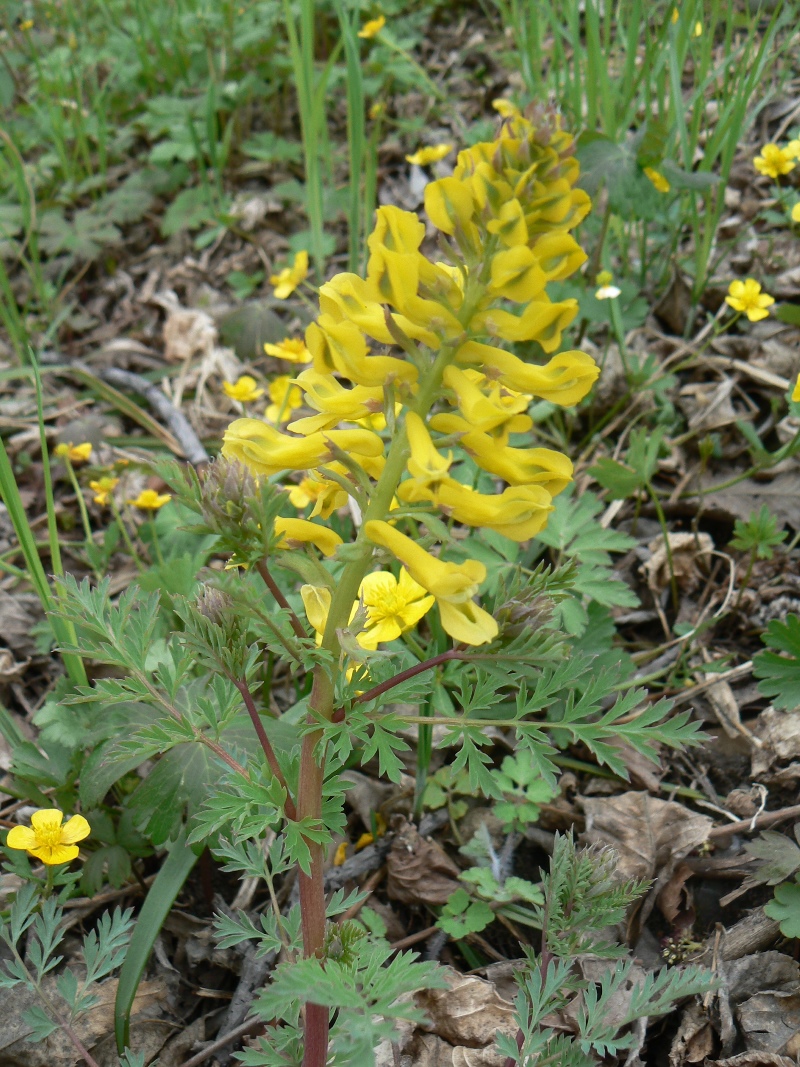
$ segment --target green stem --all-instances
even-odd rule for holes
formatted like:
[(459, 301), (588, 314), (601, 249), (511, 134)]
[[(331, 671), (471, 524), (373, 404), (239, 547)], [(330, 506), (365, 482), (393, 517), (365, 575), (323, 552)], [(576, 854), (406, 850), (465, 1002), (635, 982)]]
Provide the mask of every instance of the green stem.
[(125, 544), (136, 566), (141, 574), (144, 570), (144, 565), (135, 548), (118, 507), (112, 496), (110, 496), (109, 500), (112, 512)]
[(649, 482), (646, 485), (646, 489), (653, 502), (664, 539), (665, 550), (670, 576), (670, 584), (673, 607), (676, 613), (679, 609), (679, 595), (672, 553), (669, 538), (669, 532), (663, 508), (657, 494)]

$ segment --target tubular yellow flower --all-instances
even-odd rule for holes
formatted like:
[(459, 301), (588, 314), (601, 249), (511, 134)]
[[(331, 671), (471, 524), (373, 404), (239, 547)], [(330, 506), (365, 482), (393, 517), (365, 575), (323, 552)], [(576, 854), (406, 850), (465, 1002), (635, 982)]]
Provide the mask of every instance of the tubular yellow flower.
[(285, 268), (278, 273), (270, 277), (270, 283), (274, 288), (273, 294), (276, 299), (287, 299), (308, 275), (309, 256), (307, 251), (302, 250), (295, 255), (292, 266)]
[(89, 482), (89, 487), (94, 491), (95, 495), (93, 499), (95, 503), (101, 506), (107, 506), (110, 494), (119, 483), (119, 479), (111, 476), (104, 476), (97, 480)]
[(58, 457), (68, 459), (73, 465), (83, 463), (88, 461), (91, 455), (93, 446), (88, 442), (77, 445), (70, 443), (62, 443), (57, 445), (54, 450), (54, 454)]
[(436, 415), (430, 422), (433, 428), (445, 433), (477, 431), (489, 433), (507, 443), (508, 433), (524, 433), (532, 428), (532, 420), (526, 413), (532, 397), (526, 394), (502, 395), (499, 383), (491, 384), (487, 394), (472, 381), (468, 374), (452, 365), (444, 371), (444, 384), (454, 391), (462, 417), (443, 414)]
[(63, 813), (57, 809), (41, 809), (34, 812), (31, 817), (31, 827), (15, 826), (9, 831), (6, 842), (7, 846), (12, 849), (26, 851), (47, 865), (56, 865), (68, 862), (78, 856), (79, 849), (76, 843), (87, 837), (91, 831), (90, 825), (82, 815), (74, 815), (63, 824)]
[(791, 399), (794, 403), (800, 401), (800, 376), (799, 374), (795, 384), (791, 395)]
[(791, 172), (795, 168), (794, 153), (786, 149), (782, 149), (777, 144), (767, 143), (761, 150), (761, 154), (753, 158), (753, 164), (757, 172), (774, 180)]
[(767, 317), (769, 313), (767, 309), (775, 302), (773, 297), (766, 293), (762, 293), (760, 283), (750, 277), (744, 281), (736, 280), (730, 283), (728, 293), (725, 299), (726, 303), (737, 312), (745, 313), (749, 321), (753, 322), (761, 320)]
[(266, 354), (291, 363), (303, 364), (311, 361), (312, 357), (303, 339), (286, 338), (278, 344), (264, 343), (263, 347)]
[(391, 572), (374, 572), (366, 576), (362, 582), (360, 590), (361, 599), (367, 610), (367, 637), (376, 644), (395, 640), (405, 631), (415, 626), (434, 604), (434, 597), (426, 594), (426, 590), (415, 581), (405, 569), (401, 568), (398, 580)]
[(573, 466), (569, 458), (554, 450), (543, 448), (521, 449), (503, 445), (487, 434), (472, 432), (463, 435), (460, 444), (482, 469), (501, 478), (511, 485), (539, 485), (552, 496), (558, 495), (572, 480)]
[(365, 39), (373, 39), (382, 30), (386, 23), (386, 17), (381, 15), (376, 18), (366, 22), (358, 33), (358, 37)]
[(670, 183), (663, 174), (654, 168), (650, 167), (644, 167), (644, 173), (656, 190), (660, 193), (665, 194), (669, 192), (671, 188)]
[[(415, 412), (409, 412), (406, 418), (406, 426), (411, 454), (406, 465), (415, 485), (423, 495), (416, 499), (434, 499), (439, 486), (448, 478), (448, 471), (452, 461), (452, 454), (448, 453), (446, 458), (435, 448), (423, 420)], [(404, 499), (413, 499), (408, 496)]]
[(384, 394), (382, 388), (357, 385), (350, 389), (345, 388), (334, 376), (310, 369), (302, 372), (295, 380), (298, 386), (303, 390), (306, 404), (321, 414), (293, 422), (289, 428), (295, 432), (308, 433), (334, 426), (340, 421), (356, 422), (365, 417), (383, 410)]
[(302, 392), (289, 375), (281, 375), (275, 377), (269, 384), (269, 396), (272, 403), (266, 408), (265, 413), (267, 419), (274, 423), (285, 422), (291, 418), (292, 412), (302, 406)]
[(246, 403), (255, 401), (264, 394), (264, 389), (258, 387), (255, 379), (248, 375), (244, 375), (239, 377), (235, 383), (224, 381), (222, 387), (226, 396), (241, 403)]
[(278, 517), (275, 521), (274, 528), (276, 533), (281, 535), (282, 539), (278, 547), (283, 548), (293, 548), (300, 547), (307, 542), (313, 544), (326, 556), (333, 555), (337, 547), (343, 543), (341, 537), (328, 527), (303, 519)]
[[(289, 498), (292, 505), (300, 510), (313, 503), (311, 518), (318, 516), (326, 518), (335, 510), (345, 505), (347, 501), (347, 494), (338, 483), (326, 479), (321, 477), (304, 477), (299, 484), (292, 485), (289, 491)], [(346, 470), (341, 464), (332, 464), (322, 469), (321, 473), (328, 469), (334, 469), (342, 475), (346, 475)]]
[(158, 494), (155, 490), (149, 489), (145, 489), (140, 492), (137, 498), (133, 499), (128, 499), (126, 503), (144, 510), (157, 510), (170, 501), (172, 498), (170, 494)]
[(443, 628), (453, 639), (473, 645), (487, 643), (498, 634), (497, 624), (490, 614), (471, 601), (486, 576), (486, 568), (479, 561), (468, 560), (461, 564), (443, 561), (435, 557), (384, 521), (372, 520), (365, 523), (364, 530), (369, 540), (389, 550), (405, 567), (413, 579), (436, 598)]
[(414, 153), (405, 157), (407, 162), (422, 167), (439, 161), (445, 158), (452, 151), (454, 146), (450, 144), (441, 144), (433, 146), (425, 146), (419, 149)]
[(553, 357), (544, 367), (526, 363), (507, 351), (475, 342), (469, 342), (459, 348), (456, 358), (459, 363), (473, 364), (480, 363), (487, 377), (496, 378), (503, 386), (564, 406), (571, 406), (584, 398), (599, 375), (599, 369), (592, 358), (579, 350), (563, 352)]
[(332, 459), (331, 443), (345, 451), (368, 457), (381, 455), (383, 450), (382, 440), (375, 434), (365, 429), (333, 430), (326, 433), (317, 432), (304, 437), (291, 437), (258, 420), (242, 418), (234, 421), (226, 431), (222, 454), (229, 459), (235, 459), (249, 467), (256, 475), (269, 476), (288, 470), (305, 470), (315, 468)]
[(703, 32), (703, 27), (702, 22), (696, 20), (693, 30), (693, 37), (697, 38), (701, 36)]
[[(305, 585), (301, 588), (301, 594), (307, 618), (317, 635), (317, 644), (320, 644), (326, 627), (332, 601), (330, 588)], [(374, 651), (378, 643), (365, 631), (361, 631), (355, 636), (358, 642), (363, 648)], [(354, 602), (351, 609), (348, 622), (352, 621), (358, 609), (358, 602)]]
[(521, 315), (517, 316), (503, 310), (494, 308), (479, 312), (472, 318), (471, 327), (477, 332), (484, 332), (493, 338), (512, 341), (537, 340), (546, 353), (554, 351), (560, 345), (562, 332), (574, 318), (578, 309), (577, 301), (572, 298), (560, 302), (540, 301), (531, 301)]

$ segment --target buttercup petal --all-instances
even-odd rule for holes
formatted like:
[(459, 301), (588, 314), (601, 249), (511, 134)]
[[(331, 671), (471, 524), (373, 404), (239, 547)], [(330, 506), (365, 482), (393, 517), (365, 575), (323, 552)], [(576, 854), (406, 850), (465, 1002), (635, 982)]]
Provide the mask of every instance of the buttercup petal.
[(71, 845), (89, 836), (91, 828), (87, 820), (81, 814), (75, 814), (65, 824), (62, 829), (61, 836), (61, 842), (67, 845)]

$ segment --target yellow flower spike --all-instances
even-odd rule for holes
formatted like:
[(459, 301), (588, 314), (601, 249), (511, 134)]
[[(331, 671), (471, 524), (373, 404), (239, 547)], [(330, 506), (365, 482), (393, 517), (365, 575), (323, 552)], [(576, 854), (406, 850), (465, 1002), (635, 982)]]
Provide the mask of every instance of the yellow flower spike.
[(63, 813), (57, 809), (39, 809), (31, 815), (31, 827), (15, 826), (8, 833), (6, 844), (11, 849), (27, 851), (46, 865), (56, 865), (71, 861), (79, 855), (79, 849), (76, 843), (87, 837), (91, 831), (90, 825), (82, 815), (74, 815), (63, 824)]
[(332, 556), (339, 545), (343, 543), (341, 537), (328, 527), (304, 519), (279, 517), (275, 520), (274, 527), (276, 534), (280, 535), (282, 539), (279, 543), (278, 548), (296, 548), (308, 543), (314, 544), (325, 556)]
[(645, 167), (643, 171), (645, 175), (658, 192), (664, 194), (668, 193), (671, 189), (671, 185), (664, 175), (653, 167)]
[(387, 549), (403, 564), (413, 579), (436, 598), (443, 628), (454, 640), (474, 645), (486, 643), (494, 639), (498, 631), (496, 620), (471, 600), (486, 577), (485, 566), (476, 560), (468, 560), (461, 564), (446, 562), (435, 557), (384, 521), (372, 520), (364, 524), (364, 531), (370, 541)]
[(475, 342), (468, 342), (457, 351), (457, 362), (461, 364), (480, 364), (487, 377), (496, 378), (503, 386), (564, 406), (573, 406), (586, 396), (599, 374), (599, 368), (593, 359), (586, 353), (576, 350), (559, 353), (542, 366), (526, 363), (505, 350)]
[(491, 260), (491, 279), (489, 287), (493, 294), (519, 303), (531, 301), (542, 294), (548, 279), (540, 266), (537, 258), (533, 251), (525, 245), (519, 245), (496, 254)]
[(295, 339), (287, 338), (278, 344), (264, 343), (263, 347), (266, 354), (279, 359), (293, 363), (302, 364), (311, 362), (312, 356), (305, 343), (302, 339)]
[(452, 152), (454, 146), (450, 144), (441, 144), (433, 146), (425, 146), (419, 149), (414, 153), (405, 157), (406, 161), (411, 164), (423, 167), (440, 161)]
[(119, 483), (119, 479), (111, 476), (104, 476), (97, 480), (89, 482), (89, 487), (95, 494), (93, 499), (95, 503), (101, 506), (107, 506), (110, 495), (113, 490)]
[(527, 244), (529, 235), (522, 206), (518, 199), (514, 198), (502, 206), (497, 218), (488, 222), (487, 229), (490, 233), (497, 234), (502, 242), (508, 247)]
[(467, 236), (476, 232), (472, 220), (475, 205), (471, 191), (462, 181), (455, 177), (447, 177), (430, 183), (425, 187), (424, 198), (425, 210), (430, 220), (437, 229), (449, 235), (454, 235), (458, 225)]
[(800, 401), (800, 376), (799, 374), (796, 381), (792, 392), (791, 397), (792, 402), (796, 402)]
[(395, 381), (412, 383), (417, 381), (418, 373), (417, 368), (407, 361), (391, 356), (370, 356), (360, 328), (352, 321), (333, 322), (328, 316), (320, 316), (318, 322), (310, 324), (306, 332), (306, 340), (314, 358), (314, 369), (319, 372), (328, 373), (335, 371), (348, 378), (356, 385), (381, 388)]
[(234, 421), (225, 432), (222, 453), (228, 459), (235, 459), (249, 467), (256, 474), (268, 476), (288, 470), (308, 470), (319, 466), (332, 458), (331, 443), (345, 451), (368, 457), (382, 456), (384, 442), (374, 433), (365, 429), (337, 430), (313, 433), (305, 437), (292, 437), (259, 420), (243, 418)]
[(786, 149), (781, 149), (777, 144), (767, 143), (761, 150), (761, 154), (753, 158), (753, 164), (758, 173), (776, 180), (780, 177), (790, 173), (796, 166), (792, 153)]
[(143, 489), (136, 499), (129, 499), (125, 502), (132, 506), (145, 510), (153, 511), (159, 509), (172, 499), (171, 494), (160, 494), (151, 489)]
[(451, 479), (439, 489), (437, 504), (447, 517), (465, 525), (491, 529), (515, 541), (523, 541), (535, 536), (545, 527), (549, 515), (553, 510), (550, 494), (540, 486), (514, 486), (507, 488), (500, 494), (482, 494)]
[(286, 422), (292, 417), (292, 412), (302, 406), (303, 399), (301, 390), (289, 375), (281, 375), (275, 377), (269, 384), (269, 397), (272, 402), (265, 410), (266, 418), (275, 424), (279, 421)]
[(533, 251), (547, 280), (561, 280), (573, 274), (588, 258), (586, 254), (571, 235), (564, 233), (556, 233), (540, 237), (533, 246)]
[(766, 293), (762, 293), (760, 283), (750, 277), (743, 281), (735, 280), (729, 284), (728, 295), (725, 299), (726, 303), (737, 312), (746, 314), (749, 321), (754, 322), (761, 320), (767, 317), (769, 313), (768, 308), (775, 302), (773, 297)]
[(75, 446), (71, 443), (62, 443), (57, 445), (54, 450), (55, 456), (68, 459), (74, 465), (80, 464), (88, 461), (91, 455), (93, 447), (89, 441)]
[(426, 495), (421, 499), (432, 499), (427, 494), (433, 494), (434, 499), (438, 488), (447, 477), (452, 460), (452, 453), (448, 452), (447, 457), (443, 456), (435, 447), (423, 420), (415, 412), (408, 412), (405, 423), (411, 453), (407, 463), (407, 468), (415, 483)]
[(562, 332), (576, 316), (578, 308), (577, 300), (570, 299), (555, 303), (548, 300), (531, 301), (519, 316), (494, 308), (478, 312), (471, 321), (471, 330), (476, 333), (485, 333), (494, 338), (511, 341), (537, 340), (546, 353), (552, 352), (560, 345)]
[(425, 589), (415, 581), (405, 569), (401, 568), (398, 580), (391, 572), (374, 572), (366, 576), (361, 583), (360, 597), (367, 610), (367, 635), (375, 644), (392, 641), (400, 637), (402, 633), (414, 627), (433, 606), (435, 597), (427, 594)]
[(364, 39), (373, 39), (382, 30), (386, 23), (386, 17), (381, 15), (376, 18), (366, 22), (358, 33), (358, 37)]
[(521, 118), (521, 113), (518, 107), (506, 99), (499, 98), (492, 101), (492, 107), (505, 119)]
[(270, 276), (270, 283), (274, 288), (273, 294), (276, 299), (287, 299), (308, 275), (309, 259), (307, 251), (302, 250), (295, 255), (292, 266), (283, 269), (277, 274)]
[(248, 375), (243, 375), (237, 379), (236, 383), (232, 383), (227, 381), (223, 381), (222, 389), (225, 395), (230, 398), (241, 403), (248, 403), (256, 400), (264, 394), (264, 389), (257, 386), (255, 379)]
[(383, 388), (356, 385), (348, 390), (333, 376), (310, 369), (302, 372), (295, 380), (298, 386), (303, 390), (306, 404), (321, 414), (292, 423), (289, 428), (296, 432), (305, 433), (335, 425), (340, 421), (354, 422), (383, 410), (384, 397)]
[(472, 432), (463, 435), (460, 444), (482, 469), (501, 478), (512, 486), (540, 486), (552, 496), (557, 496), (573, 479), (573, 466), (568, 457), (554, 450), (543, 448), (522, 449), (500, 444), (488, 434)]

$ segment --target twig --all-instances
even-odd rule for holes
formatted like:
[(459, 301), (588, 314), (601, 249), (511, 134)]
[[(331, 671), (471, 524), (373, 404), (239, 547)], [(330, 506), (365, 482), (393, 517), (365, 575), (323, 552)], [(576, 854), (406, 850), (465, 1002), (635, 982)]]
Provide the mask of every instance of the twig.
[(724, 837), (736, 832), (751, 832), (796, 816), (800, 818), (800, 805), (795, 805), (775, 811), (766, 812), (756, 818), (744, 819), (718, 827), (712, 828), (709, 834), (710, 838)]
[(183, 1062), (179, 1067), (197, 1067), (218, 1051), (239, 1038), (246, 1036), (263, 1023), (257, 1017), (250, 1017), (234, 1029), (214, 1041), (188, 1060)]

